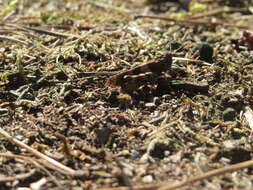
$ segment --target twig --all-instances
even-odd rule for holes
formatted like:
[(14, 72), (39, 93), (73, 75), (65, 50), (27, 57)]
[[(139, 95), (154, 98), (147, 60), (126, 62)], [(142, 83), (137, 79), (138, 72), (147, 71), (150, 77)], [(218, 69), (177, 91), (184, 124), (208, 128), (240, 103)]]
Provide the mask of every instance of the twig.
[(33, 190), (37, 190), (42, 189), (41, 186), (43, 186), (47, 181), (47, 179), (43, 177), (44, 178), (42, 178), (39, 180), (30, 184), (31, 189)]
[(243, 12), (241, 13), (248, 12), (250, 11), (246, 8), (222, 8), (224, 9), (213, 10), (205, 13), (194, 15), (189, 17), (189, 19), (196, 19), (206, 17), (212, 16), (224, 13)]
[(212, 66), (212, 64), (205, 62), (206, 61), (192, 59), (181, 57), (173, 57), (173, 59), (172, 57), (173, 61), (187, 61), (192, 62), (203, 65), (208, 66)]
[(55, 169), (55, 167), (51, 167), (51, 165), (49, 164), (43, 164), (45, 163), (41, 160), (38, 160), (33, 158), (21, 155), (12, 154), (8, 153), (0, 153), (0, 157), (10, 158), (14, 159), (18, 159), (34, 165), (38, 168), (44, 171), (58, 187), (62, 187), (61, 185), (55, 178), (43, 165), (44, 165), (49, 168), (54, 169)]
[(17, 12), (14, 10), (12, 11), (3, 17), (2, 20), (4, 21), (8, 20), (11, 16), (15, 14)]
[(14, 42), (19, 43), (26, 46), (28, 46), (30, 45), (26, 42), (12, 37), (1, 35), (0, 34), (0, 39), (4, 40), (8, 40)]
[(58, 32), (56, 32), (50, 31), (45, 29), (33, 27), (29, 27), (25, 26), (23, 28), (34, 31), (35, 32), (48, 35), (59, 37), (67, 38), (71, 38), (78, 39), (82, 37), (78, 35), (67, 34)]
[(26, 156), (19, 155), (7, 153), (0, 153), (0, 157), (15, 159), (21, 160), (27, 162), (27, 163), (31, 163), (35, 165), (35, 166), (39, 166), (40, 169), (44, 169), (45, 168), (41, 168), (41, 166), (37, 163), (38, 162), (34, 160), (36, 159), (32, 159)]
[(56, 28), (57, 29), (70, 30), (72, 28), (77, 28), (79, 30), (90, 30), (96, 28), (93, 26), (77, 26), (73, 25), (75, 26), (65, 25), (46, 25), (46, 27)]
[(63, 33), (51, 31), (41, 28), (36, 27), (32, 27), (21, 25), (9, 23), (0, 22), (0, 26), (1, 25), (14, 28), (25, 31), (32, 31), (42, 34), (44, 34), (57, 37), (67, 38), (71, 38), (78, 39), (82, 37), (78, 35), (75, 35)]
[(135, 18), (135, 19), (144, 18), (156, 19), (168, 21), (178, 23), (186, 23), (198, 25), (214, 25), (212, 26), (220, 25), (230, 27), (234, 27), (243, 29), (247, 29), (250, 27), (245, 26), (229, 24), (223, 23), (225, 22), (217, 21), (215, 22), (203, 20), (186, 19), (179, 19), (181, 20), (166, 17), (162, 16), (152, 15), (137, 15)]
[(67, 138), (63, 135), (57, 132), (53, 134), (53, 135), (62, 141), (63, 151), (65, 155), (68, 159), (71, 159), (72, 155), (73, 155), (69, 144)]
[(133, 187), (127, 175), (125, 174), (123, 165), (122, 165), (118, 159), (114, 160), (116, 161), (116, 163), (120, 169), (121, 171), (122, 178), (126, 186), (127, 185), (128, 186), (128, 190), (133, 190)]
[[(253, 160), (248, 160), (250, 161), (239, 162), (241, 163), (230, 165), (231, 166), (226, 166), (222, 168), (212, 170), (203, 174), (192, 178), (183, 182), (176, 183), (171, 185), (171, 181), (170, 183), (159, 183), (144, 185), (140, 185), (134, 186), (134, 190), (173, 190), (175, 189), (184, 187), (198, 181), (200, 181), (216, 176), (224, 174), (230, 172), (232, 172), (246, 168), (247, 168), (253, 165)], [(128, 190), (128, 187), (115, 187), (113, 188), (101, 188), (101, 190)]]
[(0, 34), (15, 34), (16, 30), (17, 29), (0, 29)]
[(212, 177), (224, 174), (226, 173), (235, 171), (243, 169), (249, 167), (253, 165), (253, 160), (248, 160), (250, 161), (246, 161), (235, 164), (228, 166), (222, 167), (224, 168), (215, 169), (198, 176), (194, 177), (191, 179), (187, 180), (183, 182), (177, 183), (170, 185), (172, 184), (167, 184), (158, 189), (159, 190), (172, 190), (186, 186), (198, 181), (201, 181), (209, 178)]
[(11, 176), (4, 176), (0, 175), (0, 182), (7, 182), (11, 181), (20, 180), (27, 178), (33, 175), (36, 171), (36, 169), (31, 170), (30, 172), (21, 174), (17, 174), (14, 176), (9, 177)]
[(77, 174), (80, 173), (64, 165), (49, 157), (32, 148), (15, 138), (10, 136), (7, 132), (2, 129), (0, 129), (0, 136), (2, 136), (4, 137), (11, 142), (17, 145), (31, 153), (40, 158), (44, 160), (50, 164), (51, 164), (57, 168), (63, 173), (66, 174), (73, 176), (79, 175)]

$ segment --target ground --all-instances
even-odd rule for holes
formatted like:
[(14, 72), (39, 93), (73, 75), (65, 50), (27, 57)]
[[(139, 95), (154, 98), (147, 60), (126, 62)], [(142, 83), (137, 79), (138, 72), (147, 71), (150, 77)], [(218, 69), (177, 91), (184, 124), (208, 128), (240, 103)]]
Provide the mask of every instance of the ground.
[[(253, 181), (253, 167), (241, 167), (201, 179), (206, 173), (221, 168), (232, 167), (245, 161), (250, 161), (252, 157), (253, 98), (252, 76), (253, 58), (251, 33), (252, 29), (252, 1), (215, 0), (217, 1), (200, 0), (184, 4), (180, 1), (89, 0), (39, 1), (22, 0), (20, 1), (4, 1), (0, 3), (0, 136), (0, 189), (144, 189), (168, 189), (168, 185), (197, 178), (195, 183), (186, 183), (182, 189), (228, 189), (251, 188)], [(125, 91), (121, 86), (113, 86), (108, 82), (108, 78), (119, 72), (153, 60), (157, 60), (167, 52), (173, 56), (173, 65), (159, 75), (159, 79), (142, 84), (136, 89)], [(55, 165), (32, 151), (29, 148), (53, 159), (62, 165)], [(27, 148), (17, 142), (27, 144)]]

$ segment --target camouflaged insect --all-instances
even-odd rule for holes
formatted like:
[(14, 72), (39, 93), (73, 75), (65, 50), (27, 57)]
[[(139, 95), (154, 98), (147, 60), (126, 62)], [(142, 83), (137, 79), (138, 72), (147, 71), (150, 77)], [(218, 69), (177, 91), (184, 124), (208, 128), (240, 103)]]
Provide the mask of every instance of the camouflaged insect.
[(127, 70), (125, 70), (119, 73), (114, 75), (109, 78), (109, 84), (116, 86), (120, 86), (123, 91), (129, 92), (137, 90), (139, 87), (147, 83), (151, 83), (152, 84), (156, 83), (158, 77), (159, 78), (163, 72), (165, 72), (171, 68), (172, 60), (172, 55), (168, 53), (161, 57), (150, 61), (146, 63)]

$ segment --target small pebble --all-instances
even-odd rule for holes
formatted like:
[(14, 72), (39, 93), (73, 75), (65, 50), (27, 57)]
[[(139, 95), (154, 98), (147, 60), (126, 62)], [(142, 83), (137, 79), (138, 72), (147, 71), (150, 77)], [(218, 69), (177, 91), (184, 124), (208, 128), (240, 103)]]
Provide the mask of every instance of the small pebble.
[(151, 175), (147, 175), (143, 177), (142, 180), (144, 183), (149, 183), (153, 182), (153, 176)]
[(137, 158), (140, 154), (138, 151), (134, 150), (130, 153), (130, 157), (133, 158)]
[(106, 128), (98, 128), (100, 129), (96, 129), (95, 132), (96, 136), (96, 140), (98, 143), (103, 145), (106, 144), (109, 139), (112, 132), (110, 129)]
[(169, 150), (165, 150), (164, 153), (165, 158), (166, 157), (171, 155), (171, 152)]
[(146, 102), (145, 107), (150, 108), (155, 108), (156, 106), (156, 104), (152, 102), (148, 103), (147, 104)]

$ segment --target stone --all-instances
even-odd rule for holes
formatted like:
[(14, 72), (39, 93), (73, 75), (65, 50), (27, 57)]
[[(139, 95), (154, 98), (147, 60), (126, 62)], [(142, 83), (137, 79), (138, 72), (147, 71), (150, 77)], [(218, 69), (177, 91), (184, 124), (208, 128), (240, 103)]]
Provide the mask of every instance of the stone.
[(223, 111), (223, 120), (226, 121), (234, 121), (236, 118), (236, 113), (235, 109), (234, 109), (230, 107), (226, 109)]

